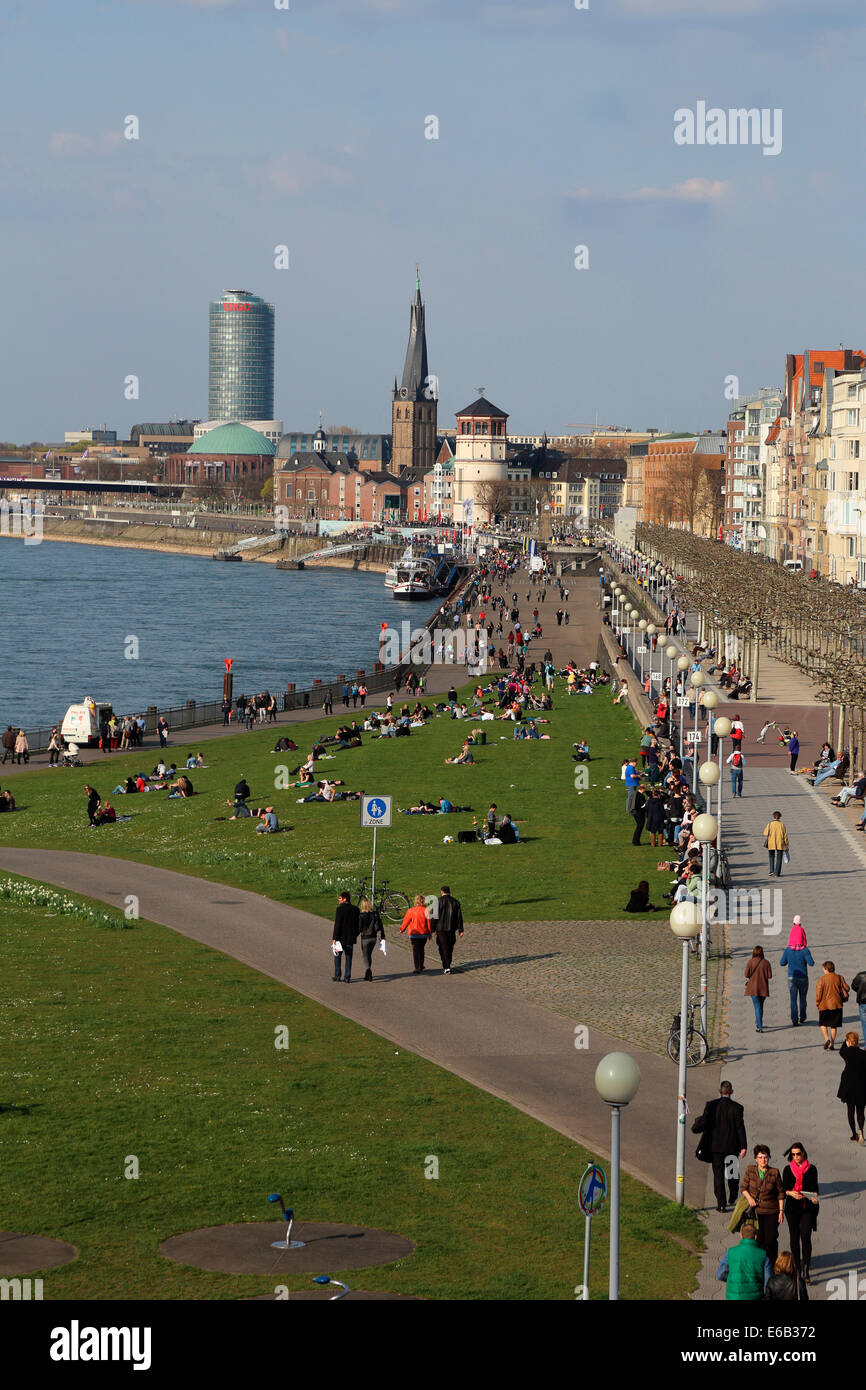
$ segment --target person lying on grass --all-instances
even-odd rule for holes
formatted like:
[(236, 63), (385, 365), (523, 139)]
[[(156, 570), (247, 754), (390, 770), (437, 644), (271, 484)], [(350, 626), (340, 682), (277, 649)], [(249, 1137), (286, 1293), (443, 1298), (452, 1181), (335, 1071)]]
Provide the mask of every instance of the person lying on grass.
[(338, 779), (330, 780), (324, 779), (318, 782), (316, 792), (297, 800), (304, 802), (322, 801), (327, 802), (341, 801), (349, 799), (359, 799), (364, 795), (363, 791), (345, 791), (337, 792), (336, 787), (345, 785)]
[(5, 812), (10, 812), (16, 810), (16, 804), (11, 789), (0, 794), (0, 813)]

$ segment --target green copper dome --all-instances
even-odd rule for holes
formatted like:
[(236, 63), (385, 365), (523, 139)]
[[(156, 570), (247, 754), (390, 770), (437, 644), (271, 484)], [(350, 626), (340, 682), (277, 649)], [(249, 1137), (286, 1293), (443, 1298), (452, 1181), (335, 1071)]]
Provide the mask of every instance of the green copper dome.
[(258, 431), (249, 426), (233, 421), (217, 427), (209, 431), (191, 445), (186, 453), (212, 455), (264, 455), (273, 456), (276, 452), (274, 444)]

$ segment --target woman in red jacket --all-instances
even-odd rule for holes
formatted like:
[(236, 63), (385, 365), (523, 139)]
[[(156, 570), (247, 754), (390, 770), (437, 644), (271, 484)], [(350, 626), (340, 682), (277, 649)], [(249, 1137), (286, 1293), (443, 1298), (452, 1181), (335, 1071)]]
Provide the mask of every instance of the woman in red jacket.
[(414, 974), (422, 973), (425, 968), (424, 963), (425, 945), (431, 933), (430, 920), (423, 895), (417, 894), (414, 899), (414, 905), (406, 912), (400, 929), (401, 933), (408, 932), (409, 939), (412, 947), (414, 964)]

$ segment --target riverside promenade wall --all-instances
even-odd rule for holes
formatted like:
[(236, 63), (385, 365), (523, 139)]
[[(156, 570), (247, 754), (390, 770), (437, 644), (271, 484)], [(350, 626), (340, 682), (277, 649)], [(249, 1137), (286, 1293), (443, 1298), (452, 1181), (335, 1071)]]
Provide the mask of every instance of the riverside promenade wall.
[[(218, 550), (232, 547), (254, 531), (239, 534), (237, 530), (181, 527), (151, 523), (134, 523), (104, 518), (63, 518), (47, 516), (43, 519), (43, 540), (146, 550), (157, 552), (209, 556)], [(282, 541), (275, 536), (271, 547), (244, 556), (244, 561), (253, 560), (274, 564), (278, 558), (299, 557), (321, 545), (317, 537), (291, 536)]]

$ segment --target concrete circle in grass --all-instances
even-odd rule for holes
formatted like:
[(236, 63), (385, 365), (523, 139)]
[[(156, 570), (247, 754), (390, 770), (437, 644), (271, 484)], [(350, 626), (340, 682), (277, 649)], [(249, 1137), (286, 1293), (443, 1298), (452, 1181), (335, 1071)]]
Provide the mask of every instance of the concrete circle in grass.
[[(242, 1301), (283, 1301), (294, 1302), (299, 1300), (312, 1301), (332, 1301), (335, 1289), (323, 1289), (291, 1291), (288, 1299), (277, 1298), (273, 1293), (255, 1296)], [(414, 1296), (391, 1292), (358, 1290), (351, 1288), (341, 1301), (422, 1301)]]
[(25, 1275), (62, 1266), (76, 1259), (78, 1255), (77, 1247), (55, 1238), (16, 1232), (0, 1231), (0, 1277)]
[(235, 1224), (199, 1229), (171, 1237), (159, 1245), (159, 1252), (170, 1260), (204, 1270), (232, 1273), (277, 1273), (283, 1270), (320, 1272), (390, 1264), (414, 1252), (414, 1243), (395, 1233), (334, 1223), (295, 1222), (291, 1237), (305, 1242), (302, 1249), (280, 1250), (271, 1244), (285, 1232), (285, 1225), (271, 1221)]

